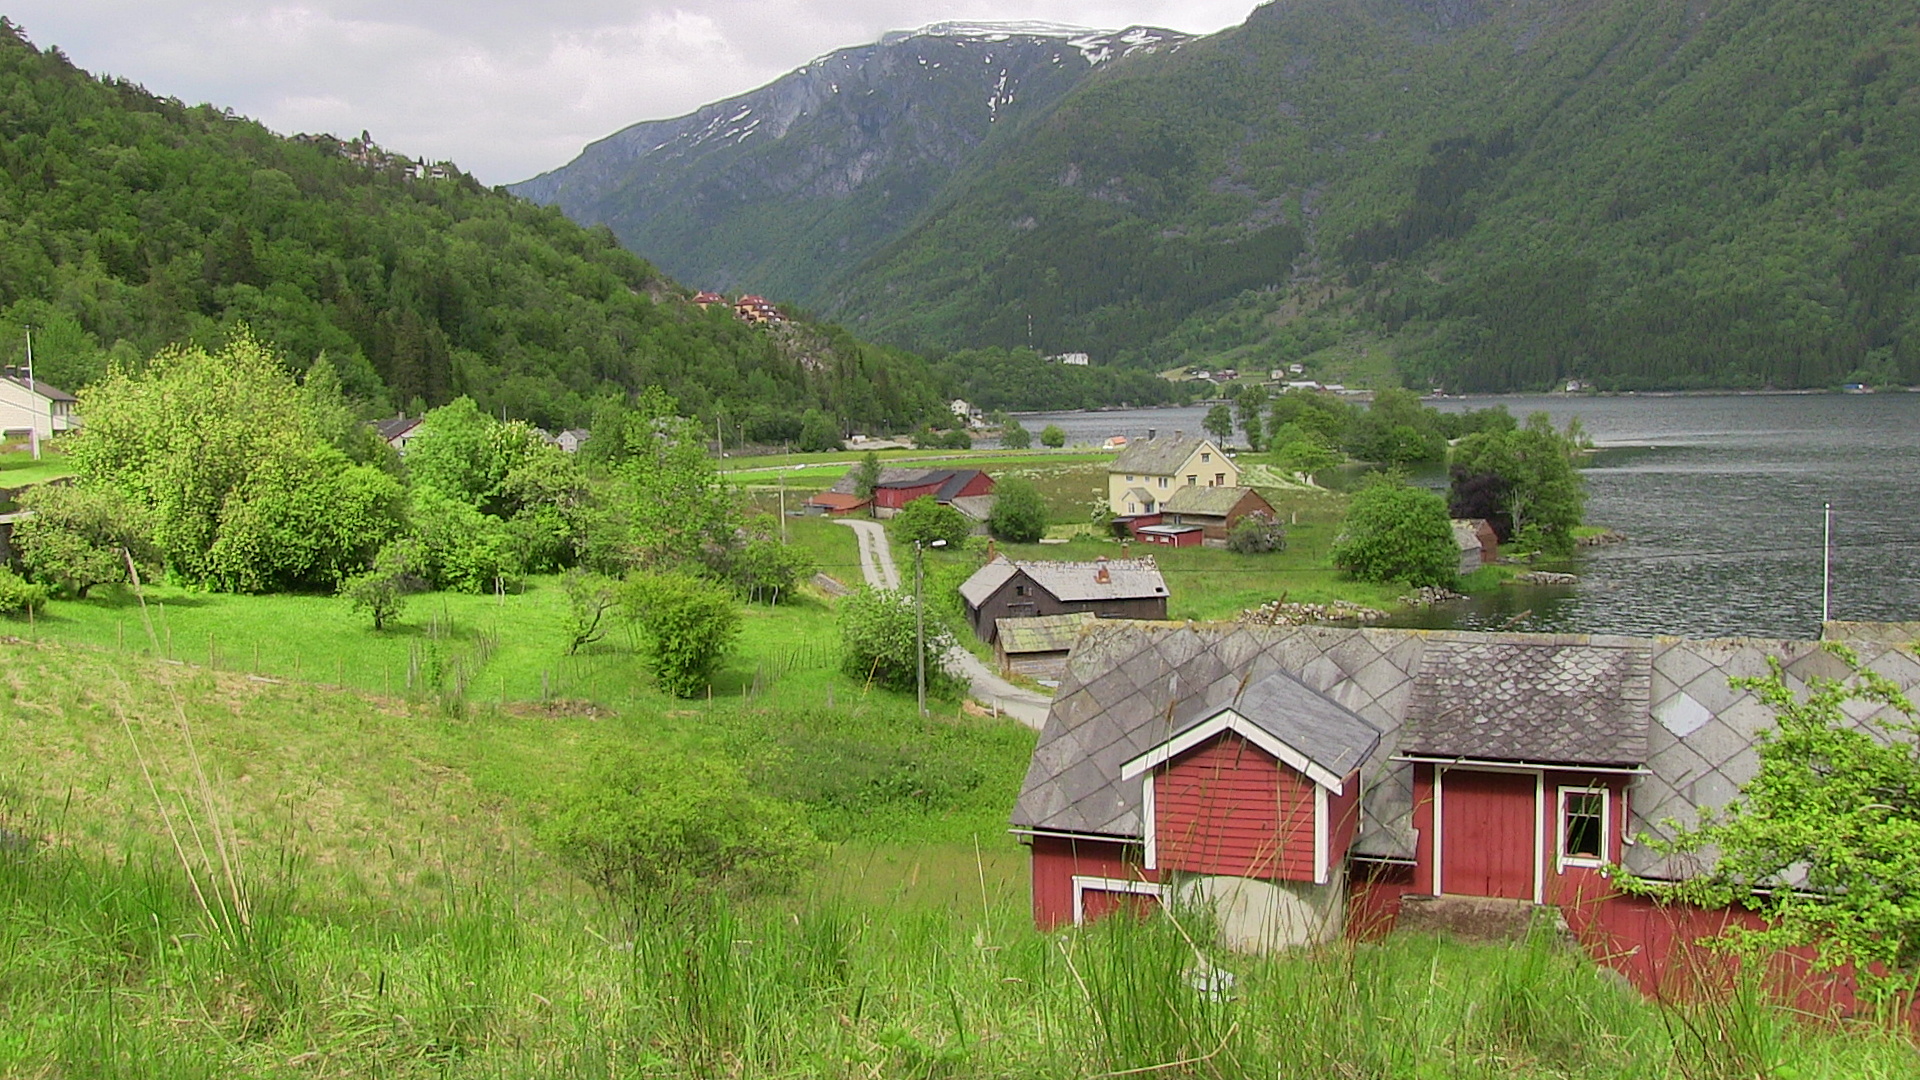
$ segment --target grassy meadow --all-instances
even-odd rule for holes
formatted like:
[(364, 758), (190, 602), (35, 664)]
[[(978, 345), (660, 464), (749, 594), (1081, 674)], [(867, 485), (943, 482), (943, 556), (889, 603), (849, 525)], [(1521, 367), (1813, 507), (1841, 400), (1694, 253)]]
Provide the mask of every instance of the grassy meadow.
[[(1913, 1048), (1870, 1027), (1817, 1031), (1751, 999), (1663, 1011), (1550, 942), (1483, 947), (1414, 937), (1256, 958), (1215, 950), (1198, 922), (1112, 920), (1086, 930), (1039, 934), (1028, 919), (1023, 858), (999, 830), (1031, 741), (1019, 730), (951, 716), (923, 724), (892, 701), (844, 702), (828, 711), (715, 701), (619, 710), (476, 707), (456, 717), (432, 702), (260, 679), (89, 648), (17, 641), (0, 645), (0, 724), (13, 753), (0, 781), (0, 1018), (0, 1076), (69, 1077), (1072, 1077), (1142, 1075), (1217, 1077), (1892, 1077), (1912, 1075)], [(831, 846), (798, 892), (746, 904), (614, 905), (583, 886), (542, 851), (541, 820), (599, 740), (722, 744), (757, 764), (760, 784), (800, 801)], [(919, 776), (976, 770), (979, 784), (943, 800), (859, 780), (901, 755), (918, 756)]]

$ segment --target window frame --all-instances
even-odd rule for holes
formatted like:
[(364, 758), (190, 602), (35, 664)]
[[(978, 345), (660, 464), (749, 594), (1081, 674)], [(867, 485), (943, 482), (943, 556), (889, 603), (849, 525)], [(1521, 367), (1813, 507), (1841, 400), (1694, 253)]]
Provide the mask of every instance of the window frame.
[[(1563, 872), (1569, 867), (1596, 869), (1607, 865), (1612, 847), (1612, 789), (1604, 784), (1562, 785), (1557, 787), (1556, 810), (1556, 872)], [(1599, 853), (1596, 857), (1568, 852), (1569, 828), (1569, 805), (1572, 797), (1598, 796), (1600, 825)]]

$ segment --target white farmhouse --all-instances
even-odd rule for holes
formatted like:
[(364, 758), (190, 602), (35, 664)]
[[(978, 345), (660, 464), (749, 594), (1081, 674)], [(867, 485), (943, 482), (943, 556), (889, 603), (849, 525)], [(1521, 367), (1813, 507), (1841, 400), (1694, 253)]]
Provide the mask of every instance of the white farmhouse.
[(29, 381), (23, 372), (16, 369), (0, 370), (0, 429), (10, 434), (36, 432), (41, 439), (76, 429), (81, 425), (74, 411), (76, 397), (43, 381), (34, 380), (29, 390)]

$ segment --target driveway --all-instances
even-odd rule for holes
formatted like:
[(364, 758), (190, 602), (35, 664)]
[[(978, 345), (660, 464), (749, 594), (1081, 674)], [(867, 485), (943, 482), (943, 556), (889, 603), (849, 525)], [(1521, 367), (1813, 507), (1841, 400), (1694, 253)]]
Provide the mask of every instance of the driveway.
[[(975, 654), (956, 644), (946, 657), (948, 667), (968, 679), (971, 695), (975, 700), (1017, 720), (1036, 731), (1043, 727), (1051, 701), (1051, 697), (1015, 685), (1000, 676)], [(840, 519), (838, 523), (853, 529), (858, 540), (862, 571), (867, 584), (875, 588), (900, 589), (900, 574), (892, 559), (889, 541), (882, 525), (874, 521)]]

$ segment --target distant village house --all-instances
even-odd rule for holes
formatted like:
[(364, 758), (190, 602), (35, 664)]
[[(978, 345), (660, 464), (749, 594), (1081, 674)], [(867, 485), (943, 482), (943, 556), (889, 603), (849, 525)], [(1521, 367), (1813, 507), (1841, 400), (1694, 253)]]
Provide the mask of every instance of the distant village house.
[(1036, 561), (1019, 563), (1000, 555), (975, 572), (960, 588), (970, 624), (980, 639), (992, 643), (998, 639), (998, 620), (1031, 618), (1084, 612), (1099, 618), (1163, 620), (1167, 617), (1168, 587), (1152, 558), (1112, 560), (1104, 557), (1091, 562)]
[(81, 425), (74, 411), (77, 400), (72, 394), (37, 379), (30, 383), (23, 371), (10, 368), (0, 372), (0, 429), (11, 435), (35, 433), (42, 439), (76, 429)]
[(1205, 437), (1189, 437), (1180, 432), (1164, 440), (1151, 430), (1147, 439), (1130, 443), (1109, 466), (1109, 509), (1116, 518), (1128, 519), (1161, 513), (1162, 506), (1180, 487), (1239, 487), (1240, 470), (1215, 443)]

